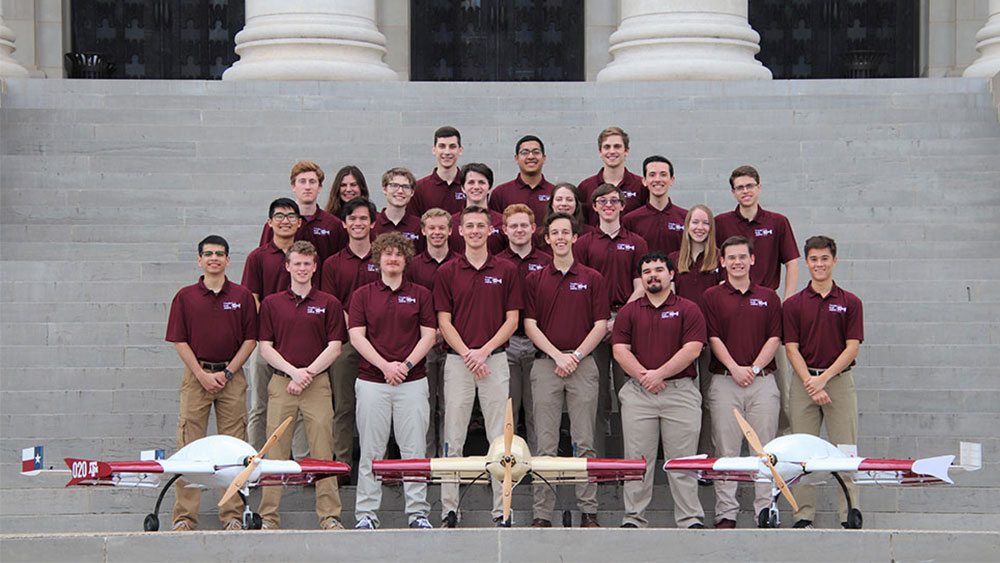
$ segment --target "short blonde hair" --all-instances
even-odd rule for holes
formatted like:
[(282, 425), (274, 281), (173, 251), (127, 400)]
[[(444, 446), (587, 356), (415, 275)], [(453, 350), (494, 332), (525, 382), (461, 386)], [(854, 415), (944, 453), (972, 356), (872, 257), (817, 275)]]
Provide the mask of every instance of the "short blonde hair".
[(306, 172), (315, 172), (318, 178), (319, 183), (321, 186), (325, 178), (324, 172), (322, 170), (319, 165), (313, 162), (305, 160), (299, 160), (293, 167), (290, 174), (290, 183), (294, 184), (296, 177), (300, 174)]

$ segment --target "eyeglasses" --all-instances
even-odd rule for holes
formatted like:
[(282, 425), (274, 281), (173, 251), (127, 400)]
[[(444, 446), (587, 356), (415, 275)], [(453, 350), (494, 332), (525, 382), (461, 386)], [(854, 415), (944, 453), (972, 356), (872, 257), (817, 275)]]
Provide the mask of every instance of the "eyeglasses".
[(615, 206), (620, 204), (622, 200), (615, 198), (599, 198), (594, 201), (599, 206)]
[(736, 192), (752, 190), (759, 186), (757, 183), (747, 184), (743, 185), (733, 186), (733, 191), (738, 191)]
[(294, 221), (299, 219), (300, 215), (296, 213), (275, 213), (270, 217), (275, 221), (280, 223), (286, 219), (290, 221)]
[(212, 257), (213, 255), (219, 257), (224, 257), (228, 255), (228, 252), (223, 250), (214, 250), (216, 251), (208, 250), (200, 252), (200, 256), (205, 257)]
[(386, 184), (386, 188), (390, 190), (401, 191), (408, 191), (413, 190), (413, 186), (407, 184), (391, 183)]
[(518, 154), (523, 157), (532, 156), (540, 156), (544, 153), (539, 149), (523, 149), (518, 152)]

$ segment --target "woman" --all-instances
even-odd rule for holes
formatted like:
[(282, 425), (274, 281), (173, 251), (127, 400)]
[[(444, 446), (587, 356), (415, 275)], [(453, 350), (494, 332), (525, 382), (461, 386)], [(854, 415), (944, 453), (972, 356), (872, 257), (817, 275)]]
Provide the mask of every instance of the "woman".
[[(563, 182), (556, 185), (549, 200), (545, 219), (549, 216), (555, 213), (565, 213), (574, 217), (580, 227), (580, 236), (594, 229), (594, 227), (586, 222), (584, 211), (585, 205), (581, 198), (581, 194), (574, 184), (567, 182)], [(545, 242), (543, 229), (537, 229), (533, 246), (548, 250), (548, 246)], [(544, 225), (544, 220), (539, 224)]]
[(341, 168), (337, 173), (331, 186), (325, 210), (339, 218), (343, 204), (358, 196), (369, 200), (369, 192), (364, 175), (358, 167), (353, 165), (348, 165)]

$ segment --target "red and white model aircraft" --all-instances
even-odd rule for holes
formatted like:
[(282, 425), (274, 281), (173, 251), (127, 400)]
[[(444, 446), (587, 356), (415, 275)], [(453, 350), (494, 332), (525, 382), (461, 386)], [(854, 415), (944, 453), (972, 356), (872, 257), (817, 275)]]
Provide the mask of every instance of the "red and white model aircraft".
[(865, 458), (848, 455), (830, 443), (813, 435), (795, 434), (778, 437), (762, 446), (755, 432), (735, 408), (734, 413), (748, 443), (757, 456), (710, 458), (704, 455), (667, 460), (664, 471), (681, 471), (691, 473), (699, 479), (772, 483), (774, 489), (771, 506), (761, 510), (757, 517), (758, 526), (764, 528), (777, 528), (780, 524), (777, 500), (783, 493), (793, 509), (798, 510), (797, 504), (788, 488), (787, 484), (814, 484), (826, 482), (831, 474), (841, 486), (849, 509), (846, 526), (853, 529), (862, 529), (863, 519), (860, 510), (854, 507), (841, 474), (846, 474), (857, 484), (927, 485), (953, 483), (948, 470), (974, 471), (981, 468), (981, 449), (979, 444), (962, 443), (963, 454), (967, 449), (971, 458), (967, 464), (953, 465), (954, 455), (911, 460)]
[(160, 485), (160, 475), (173, 474), (159, 494), (153, 512), (145, 517), (143, 525), (145, 531), (159, 530), (158, 512), (165, 493), (177, 479), (183, 476), (191, 487), (210, 488), (228, 488), (219, 502), (220, 506), (235, 494), (239, 494), (244, 502), (243, 524), (245, 529), (258, 529), (262, 526), (260, 516), (249, 508), (247, 501), (250, 487), (273, 485), (305, 485), (324, 478), (349, 474), (351, 469), (346, 463), (308, 458), (300, 461), (264, 459), (266, 452), (273, 447), (292, 421), (290, 416), (274, 432), (259, 452), (246, 442), (231, 436), (213, 435), (193, 441), (166, 459), (110, 462), (70, 458), (64, 458), (69, 470), (42, 469), (41, 447), (25, 449), (22, 458), (22, 475), (33, 476), (46, 473), (69, 474), (71, 478), (66, 486), (117, 486), (154, 488)]
[[(425, 459), (373, 460), (373, 471), (381, 481), (411, 481), (433, 483), (489, 483), (489, 476), (503, 483), (503, 525), (511, 527), (511, 495), (513, 487), (529, 474), (551, 485), (590, 482), (640, 480), (645, 476), (646, 460), (602, 459), (572, 457), (532, 456), (524, 439), (514, 434), (512, 401), (508, 399), (503, 435), (493, 440), (486, 456), (450, 457)], [(452, 511), (446, 520), (447, 527), (455, 527), (458, 518)], [(570, 525), (565, 521), (570, 514), (567, 510), (563, 515), (564, 525)]]

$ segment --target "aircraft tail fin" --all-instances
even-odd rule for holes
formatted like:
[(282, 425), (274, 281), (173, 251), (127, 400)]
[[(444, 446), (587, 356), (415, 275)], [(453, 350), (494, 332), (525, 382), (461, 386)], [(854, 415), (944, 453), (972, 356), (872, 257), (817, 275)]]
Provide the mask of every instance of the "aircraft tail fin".
[(934, 477), (948, 484), (954, 484), (948, 473), (955, 455), (947, 455), (930, 458), (924, 458), (913, 461), (911, 472), (915, 474)]

